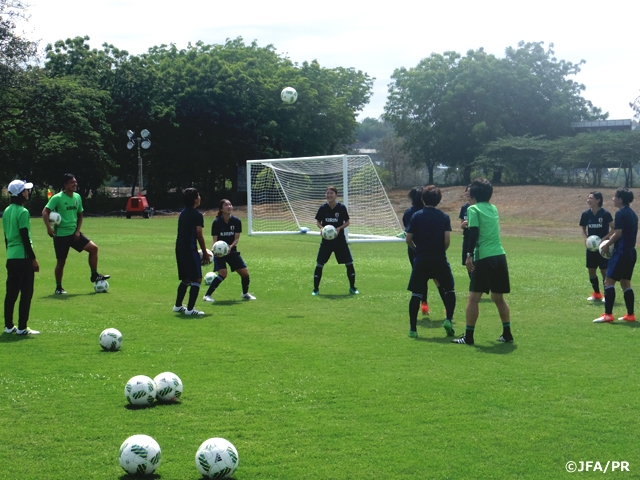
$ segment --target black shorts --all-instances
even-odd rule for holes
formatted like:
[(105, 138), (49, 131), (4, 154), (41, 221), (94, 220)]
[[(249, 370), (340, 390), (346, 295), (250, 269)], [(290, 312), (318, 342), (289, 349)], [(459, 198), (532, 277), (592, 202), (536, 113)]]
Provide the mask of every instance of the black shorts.
[(178, 277), (180, 280), (190, 282), (197, 281), (202, 278), (202, 271), (200, 261), (200, 257), (197, 251), (189, 250), (176, 249), (176, 257), (178, 273)]
[(506, 255), (499, 255), (484, 258), (474, 262), (475, 268), (471, 275), (469, 291), (472, 292), (494, 293), (505, 294), (510, 293), (510, 288), (509, 275)]
[(433, 279), (437, 280), (440, 286), (446, 291), (450, 291), (454, 289), (454, 279), (451, 271), (450, 264), (445, 260), (432, 260), (417, 258), (414, 261), (413, 267), (407, 290), (416, 293), (423, 294), (425, 290), (425, 285), (429, 279)]
[(606, 276), (616, 281), (625, 280), (631, 280), (637, 257), (637, 253), (634, 247), (634, 249), (627, 252), (621, 252), (618, 254), (614, 250), (614, 255), (609, 261), (609, 265)]
[(606, 270), (608, 266), (609, 260), (604, 258), (600, 255), (599, 251), (591, 251), (588, 249), (586, 249), (586, 268), (598, 268), (602, 270)]
[(214, 257), (214, 267), (213, 271), (217, 272), (222, 269), (227, 269), (227, 264), (228, 264), (232, 272), (242, 269), (247, 267), (241, 256), (239, 251), (235, 251), (230, 253), (223, 257)]
[(91, 241), (81, 233), (77, 239), (76, 239), (75, 235), (63, 236), (57, 236), (53, 237), (54, 248), (56, 256), (56, 259), (66, 259), (70, 248), (72, 248), (78, 252), (83, 252), (84, 247)]
[(322, 240), (317, 257), (317, 263), (323, 265), (327, 263), (330, 258), (332, 253), (334, 253), (338, 264), (342, 264), (353, 263), (352, 255), (346, 240), (340, 240), (336, 239), (330, 241), (326, 240)]

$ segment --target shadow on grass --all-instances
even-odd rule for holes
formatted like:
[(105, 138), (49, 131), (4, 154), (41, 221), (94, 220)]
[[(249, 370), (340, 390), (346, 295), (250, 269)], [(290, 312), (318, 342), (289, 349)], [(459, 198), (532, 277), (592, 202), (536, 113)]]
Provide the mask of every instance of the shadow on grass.
[(2, 333), (0, 336), (0, 343), (11, 343), (33, 338), (38, 335), (21, 335)]
[(70, 299), (70, 298), (86, 296), (91, 295), (96, 295), (96, 292), (91, 291), (93, 292), (81, 293), (77, 293), (57, 294), (53, 293), (49, 295), (46, 295), (40, 298), (50, 299), (54, 299), (58, 301)]
[(142, 410), (154, 408), (160, 403), (154, 401), (154, 402), (148, 405), (141, 405), (125, 404), (124, 408), (128, 410), (136, 411), (137, 410)]
[(120, 480), (140, 480), (140, 478), (149, 479), (162, 479), (161, 475), (154, 473), (155, 474), (150, 474), (142, 476), (138, 475), (129, 474), (125, 474), (119, 477)]

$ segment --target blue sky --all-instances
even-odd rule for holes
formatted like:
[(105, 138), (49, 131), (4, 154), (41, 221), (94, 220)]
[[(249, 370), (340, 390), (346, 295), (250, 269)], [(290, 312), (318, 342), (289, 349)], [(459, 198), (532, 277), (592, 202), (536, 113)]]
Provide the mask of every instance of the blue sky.
[(583, 96), (610, 114), (610, 119), (628, 119), (634, 115), (628, 103), (640, 95), (640, 41), (634, 33), (640, 13), (640, 2), (636, 0), (603, 3), (566, 0), (522, 2), (500, 0), (444, 2), (397, 0), (381, 5), (371, 1), (327, 0), (318, 3), (288, 2), (277, 3), (260, 0), (246, 0), (242, 2), (223, 2), (212, 0), (157, 0), (145, 2), (130, 0), (29, 0), (30, 21), (22, 26), (29, 38), (40, 41), (41, 47), (60, 39), (88, 35), (92, 47), (99, 48), (104, 41), (138, 55), (154, 45), (174, 43), (180, 49), (199, 40), (209, 44), (223, 43), (227, 38), (243, 37), (246, 43), (256, 40), (259, 46), (273, 45), (280, 54), (285, 54), (294, 62), (317, 60), (324, 67), (354, 67), (376, 78), (372, 100), (359, 117), (379, 117), (383, 112), (390, 77), (396, 67), (412, 67), (433, 52), (441, 53), (451, 50), (464, 54), (470, 49), (482, 48), (497, 56), (502, 56), (506, 47), (516, 46), (519, 41), (553, 43), (557, 58), (575, 63), (586, 60), (579, 75), (574, 79), (587, 87)]

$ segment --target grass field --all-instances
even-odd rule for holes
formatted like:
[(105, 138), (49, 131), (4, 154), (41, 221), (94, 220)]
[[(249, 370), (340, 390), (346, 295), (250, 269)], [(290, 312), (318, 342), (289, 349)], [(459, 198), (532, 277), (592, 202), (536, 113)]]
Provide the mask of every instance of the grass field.
[[(319, 298), (310, 296), (318, 238), (301, 236), (242, 237), (239, 247), (249, 267), (255, 302), (242, 302), (239, 276), (231, 273), (215, 294), (216, 304), (196, 304), (208, 314), (193, 320), (171, 312), (177, 285), (174, 252), (176, 217), (150, 219), (85, 219), (84, 232), (100, 246), (100, 271), (111, 274), (109, 294), (93, 294), (85, 254), (70, 253), (63, 284), (69, 296), (53, 296), (53, 248), (39, 219), (32, 219), (35, 249), (41, 265), (32, 306), (30, 326), (43, 332), (37, 337), (0, 336), (0, 479), (127, 479), (117, 460), (118, 449), (126, 437), (140, 433), (152, 436), (162, 447), (163, 458), (155, 479), (200, 479), (194, 460), (196, 449), (207, 438), (221, 436), (235, 444), (241, 458), (234, 479), (459, 479), (496, 478), (549, 479), (570, 477), (565, 468), (568, 461), (629, 462), (625, 478), (640, 477), (637, 400), (639, 391), (637, 326), (633, 324), (592, 324), (604, 307), (585, 302), (590, 292), (578, 228), (574, 239), (504, 237), (513, 288), (507, 299), (511, 308), (514, 345), (496, 343), (502, 329), (494, 304), (482, 301), (474, 347), (451, 344), (443, 329), (444, 309), (432, 284), (429, 295), (432, 315), (418, 319), (418, 340), (408, 339), (409, 265), (404, 244), (353, 244), (352, 248), (361, 295), (350, 297), (344, 267), (331, 262), (326, 265)], [(181, 403), (140, 409), (128, 408), (123, 392), (127, 379), (140, 373), (152, 377), (165, 370), (179, 374), (185, 386)], [(449, 256), (455, 275), (458, 302), (454, 324), (462, 334), (468, 275), (459, 263), (461, 237), (455, 232)], [(124, 343), (120, 352), (102, 352), (97, 340), (101, 330), (113, 326), (123, 333)], [(625, 312), (620, 289), (613, 313), (618, 317)]]

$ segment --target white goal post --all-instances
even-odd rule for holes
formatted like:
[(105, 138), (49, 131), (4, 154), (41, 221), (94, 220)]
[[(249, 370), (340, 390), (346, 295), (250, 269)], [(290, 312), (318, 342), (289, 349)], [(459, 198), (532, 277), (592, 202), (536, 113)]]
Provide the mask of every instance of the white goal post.
[(253, 160), (246, 161), (247, 175), (248, 235), (267, 234), (320, 234), (314, 219), (319, 207), (326, 201), (325, 196), (326, 188), (331, 185), (337, 187), (339, 200), (347, 207), (350, 218), (350, 225), (345, 231), (349, 242), (404, 241), (402, 237), (403, 230), (370, 157), (366, 155), (335, 155), (315, 157)]

